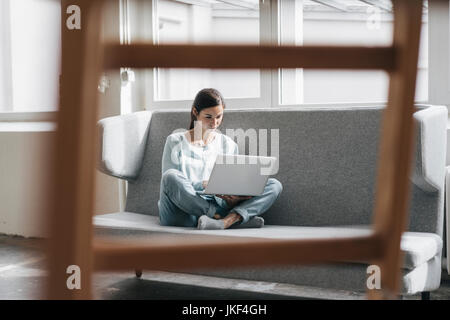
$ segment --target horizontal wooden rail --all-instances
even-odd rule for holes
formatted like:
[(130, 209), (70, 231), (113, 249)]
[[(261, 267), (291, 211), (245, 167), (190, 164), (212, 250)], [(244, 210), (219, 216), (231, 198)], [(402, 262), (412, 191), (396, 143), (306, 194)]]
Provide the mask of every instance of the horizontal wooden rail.
[(104, 69), (110, 69), (123, 67), (140, 68), (151, 68), (155, 67), (168, 68), (214, 68), (218, 69), (293, 68), (340, 69), (379, 69), (389, 71), (395, 69), (395, 49), (391, 47), (350, 47), (318, 46), (273, 46), (229, 45), (167, 45), (135, 44), (131, 45), (107, 44), (104, 50)]
[(225, 268), (242, 266), (258, 266), (296, 264), (315, 264), (327, 262), (357, 261), (364, 262), (374, 259), (380, 258), (380, 242), (375, 234), (371, 235), (328, 239), (300, 239), (294, 240), (233, 237), (176, 235), (172, 236), (149, 236), (144, 239), (137, 238), (130, 240), (107, 238), (94, 240), (94, 270), (120, 270), (138, 268), (144, 269), (180, 271), (196, 268)]

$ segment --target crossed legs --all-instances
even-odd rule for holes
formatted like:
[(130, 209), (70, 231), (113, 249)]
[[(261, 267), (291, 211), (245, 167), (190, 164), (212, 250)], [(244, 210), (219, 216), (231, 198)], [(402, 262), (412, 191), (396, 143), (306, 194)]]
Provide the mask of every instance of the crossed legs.
[(160, 199), (158, 203), (160, 219), (161, 225), (187, 227), (197, 227), (200, 229), (225, 229), (231, 227), (261, 227), (265, 221), (261, 218), (253, 219), (269, 209), (279, 196), (282, 190), (282, 186), (280, 182), (273, 178), (269, 178), (264, 190), (262, 194), (251, 198), (240, 203), (233, 208), (228, 208), (229, 212), (224, 218), (216, 219), (214, 217), (218, 209), (222, 209), (214, 202), (208, 201), (200, 196), (193, 187), (191, 181), (186, 178), (182, 172), (174, 169), (170, 169), (165, 172), (161, 182)]

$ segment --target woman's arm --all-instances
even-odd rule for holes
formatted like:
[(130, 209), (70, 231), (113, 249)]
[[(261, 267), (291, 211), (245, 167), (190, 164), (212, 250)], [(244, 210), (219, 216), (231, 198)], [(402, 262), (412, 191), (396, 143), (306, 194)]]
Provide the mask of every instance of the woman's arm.
[(166, 171), (170, 169), (175, 169), (179, 170), (180, 168), (180, 151), (178, 145), (179, 145), (176, 140), (173, 136), (168, 136), (165, 144), (162, 159), (162, 175)]

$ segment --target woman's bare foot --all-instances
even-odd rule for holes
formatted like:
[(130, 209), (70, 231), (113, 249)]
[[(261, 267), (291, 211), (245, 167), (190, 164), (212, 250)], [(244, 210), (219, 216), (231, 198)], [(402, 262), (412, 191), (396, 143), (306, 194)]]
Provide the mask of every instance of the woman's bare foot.
[(230, 212), (226, 217), (222, 219), (224, 223), (224, 228), (226, 229), (230, 227), (236, 223), (242, 221), (242, 217), (238, 214), (234, 212)]

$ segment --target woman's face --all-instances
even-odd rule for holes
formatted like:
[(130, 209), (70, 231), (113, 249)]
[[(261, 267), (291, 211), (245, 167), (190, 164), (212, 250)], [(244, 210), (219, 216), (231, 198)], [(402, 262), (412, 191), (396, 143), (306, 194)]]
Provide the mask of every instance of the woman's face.
[(197, 118), (197, 121), (201, 121), (202, 123), (202, 129), (205, 130), (213, 130), (218, 128), (222, 122), (224, 109), (222, 105), (202, 109), (199, 114), (194, 107), (193, 111)]

